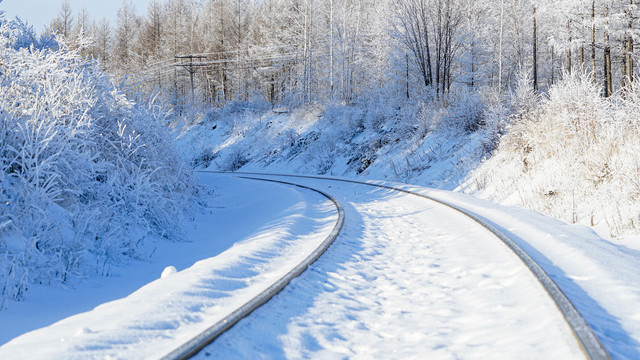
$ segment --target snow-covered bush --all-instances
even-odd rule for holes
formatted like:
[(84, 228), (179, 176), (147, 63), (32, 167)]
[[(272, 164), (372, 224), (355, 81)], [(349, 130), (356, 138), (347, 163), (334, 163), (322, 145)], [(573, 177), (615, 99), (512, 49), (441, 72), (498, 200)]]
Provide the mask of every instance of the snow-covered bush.
[(58, 44), (54, 36), (48, 34), (44, 34), (38, 36), (33, 26), (27, 24), (19, 18), (4, 20), (0, 18), (0, 22), (3, 26), (3, 31), (2, 36), (10, 40), (12, 47), (17, 50), (23, 48), (47, 49), (54, 50), (58, 49)]
[(456, 93), (449, 94), (437, 100), (422, 103), (422, 107), (417, 117), (419, 121), (420, 127), (424, 132), (438, 131), (452, 135), (459, 135), (471, 133), (485, 125), (485, 116), (486, 104), (481, 94), (475, 91), (461, 90)]
[(162, 236), (176, 235), (181, 214), (189, 208), (196, 190), (192, 173), (179, 159), (171, 141), (172, 136), (167, 126), (166, 112), (161, 107), (133, 103), (117, 90), (96, 64), (85, 62), (76, 52), (65, 49), (58, 50), (16, 46), (20, 31), (5, 22), (0, 28), (0, 307), (7, 298), (18, 299), (23, 297), (30, 284), (37, 283), (64, 282), (75, 276), (91, 271), (108, 272), (109, 266), (126, 258), (139, 256), (150, 248), (145, 243), (150, 233)]
[(484, 123), (484, 116), (485, 104), (479, 92), (465, 90), (451, 95), (446, 99), (447, 105), (445, 109), (447, 115), (442, 117), (440, 124), (443, 129), (451, 131), (455, 133), (470, 133), (479, 129)]
[[(387, 93), (374, 93), (357, 98), (347, 105), (332, 102), (326, 105), (314, 104), (292, 109), (262, 107), (240, 102), (230, 103), (228, 107), (209, 110), (199, 123), (192, 124), (186, 119), (179, 141), (185, 160), (197, 166), (214, 168), (220, 170), (252, 170), (352, 176), (367, 176), (408, 182), (421, 181), (425, 184), (451, 189), (458, 185), (458, 177), (473, 167), (486, 151), (479, 139), (485, 126), (486, 99), (473, 92), (453, 96), (447, 101), (429, 98), (424, 101), (394, 97)], [(458, 96), (465, 101), (456, 101)], [(440, 122), (445, 119), (446, 126)]]
[(539, 101), (523, 101), (512, 116), (513, 123), (501, 140), (498, 148), (493, 157), (485, 162), (472, 176), (468, 184), (472, 189), (484, 191), (488, 197), (533, 209), (567, 221), (602, 226), (610, 231), (611, 236), (623, 235), (640, 227), (640, 180), (639, 176), (640, 160), (637, 156), (640, 146), (640, 132), (637, 115), (640, 102), (636, 91), (608, 99), (602, 97), (599, 89), (587, 75), (566, 75), (562, 81), (551, 88), (546, 98)]

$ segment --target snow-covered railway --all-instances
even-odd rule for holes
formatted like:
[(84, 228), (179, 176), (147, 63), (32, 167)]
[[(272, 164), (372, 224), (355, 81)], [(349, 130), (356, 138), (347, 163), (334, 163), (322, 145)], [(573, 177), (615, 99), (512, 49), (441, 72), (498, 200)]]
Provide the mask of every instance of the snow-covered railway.
[[(284, 288), (293, 278), (301, 274), (307, 266), (317, 259), (337, 237), (344, 223), (344, 211), (338, 200), (324, 190), (318, 190), (318, 183), (309, 185), (309, 181), (317, 181), (324, 182), (324, 186), (331, 189), (331, 183), (336, 184), (343, 183), (369, 187), (373, 187), (424, 199), (452, 209), (471, 219), (494, 236), (500, 239), (503, 244), (513, 251), (532, 273), (553, 301), (568, 325), (571, 333), (578, 344), (582, 354), (588, 359), (611, 359), (610, 355), (600, 342), (590, 327), (568, 298), (545, 271), (519, 246), (494, 224), (482, 217), (457, 205), (422, 194), (414, 191), (389, 184), (374, 182), (364, 182), (351, 180), (309, 176), (299, 176), (276, 174), (242, 173), (236, 173), (232, 175), (259, 180), (277, 182), (313, 190), (319, 192), (330, 199), (339, 210), (340, 217), (333, 232), (319, 248), (302, 263), (277, 282), (264, 293), (253, 299), (236, 311), (214, 325), (204, 333), (165, 357), (165, 359), (182, 359), (192, 357), (244, 317), (265, 303)], [(238, 348), (244, 343), (227, 338), (227, 349), (216, 347), (214, 342), (213, 347), (200, 353), (197, 357), (205, 357), (211, 353), (216, 357), (234, 355), (239, 358), (250, 354)], [(312, 354), (326, 356), (324, 351), (327, 346), (316, 343), (310, 339), (306, 339), (312, 343), (302, 346), (293, 346), (294, 350), (287, 352), (287, 357), (295, 357), (299, 356), (308, 357)], [(337, 353), (346, 354), (350, 357), (358, 357), (372, 355), (369, 350), (364, 350), (360, 353), (351, 349), (337, 349)], [(316, 352), (309, 353), (299, 349), (305, 346), (315, 348)], [(257, 326), (258, 331), (271, 330), (272, 325)], [(502, 320), (508, 323), (521, 320), (508, 319), (509, 315), (503, 315), (508, 317)], [(525, 357), (536, 357), (535, 353), (521, 354)], [(439, 351), (439, 345), (435, 345), (435, 354), (443, 355)], [(461, 350), (463, 355), (478, 355)], [(326, 336), (340, 338), (340, 333)], [(377, 275), (367, 274), (372, 279), (377, 279)], [(511, 350), (517, 351), (517, 346), (511, 346)], [(407, 353), (396, 354), (405, 358)], [(301, 289), (304, 293), (304, 285), (298, 285)], [(468, 314), (471, 318), (477, 314)], [(258, 315), (264, 321), (264, 315)], [(549, 330), (544, 328), (537, 331), (544, 331)], [(536, 350), (545, 352), (544, 348)], [(468, 339), (469, 343), (476, 339)], [(259, 349), (266, 345), (258, 345)], [(377, 347), (376, 343), (369, 346)], [(364, 275), (364, 281), (369, 280)], [(244, 326), (250, 328), (252, 324)], [(448, 348), (446, 344), (441, 348)], [(293, 179), (299, 179), (296, 183)], [(496, 349), (490, 349), (490, 353)], [(276, 304), (272, 307), (281, 306)]]
[(320, 190), (310, 188), (306, 186), (283, 181), (266, 179), (250, 178), (246, 177), (244, 178), (279, 183), (289, 185), (317, 192), (332, 202), (335, 207), (338, 214), (338, 218), (332, 231), (320, 245), (316, 248), (301, 262), (295, 266), (266, 289), (220, 320), (200, 334), (165, 356), (162, 360), (184, 359), (188, 359), (192, 357), (230, 328), (243, 318), (268, 301), (281, 291), (288, 283), (303, 272), (310, 265), (324, 253), (337, 237), (342, 229), (344, 222), (344, 211), (341, 204), (331, 196)]

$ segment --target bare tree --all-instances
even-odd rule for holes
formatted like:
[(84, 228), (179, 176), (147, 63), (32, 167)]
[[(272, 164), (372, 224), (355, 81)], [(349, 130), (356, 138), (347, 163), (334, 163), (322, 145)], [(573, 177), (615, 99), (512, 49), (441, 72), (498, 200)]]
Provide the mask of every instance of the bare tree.
[(534, 0), (532, 7), (532, 21), (533, 27), (532, 31), (533, 37), (532, 45), (533, 59), (533, 85), (534, 91), (538, 92), (538, 49), (537, 30), (536, 4)]
[(124, 1), (121, 7), (118, 11), (118, 26), (116, 32), (116, 40), (114, 52), (115, 58), (126, 72), (134, 62), (135, 49), (134, 51), (135, 40), (139, 27), (139, 19), (136, 17), (133, 3), (130, 1)]
[(91, 33), (94, 41), (93, 42), (89, 49), (89, 56), (100, 61), (102, 65), (109, 69), (111, 59), (110, 56), (111, 49), (113, 48), (112, 39), (113, 32), (111, 24), (107, 18), (102, 18), (101, 20), (92, 22), (91, 29)]
[(428, 0), (394, 0), (397, 21), (396, 30), (401, 41), (405, 45), (412, 57), (425, 87), (429, 87), (433, 82), (432, 57), (430, 45)]
[(463, 11), (460, 7), (460, 2), (455, 0), (435, 0), (435, 4), (431, 6), (432, 11), (431, 20), (434, 36), (435, 65), (436, 87), (437, 92), (449, 92), (451, 85), (452, 66), (460, 46), (456, 39), (462, 22), (462, 15)]
[(49, 27), (49, 32), (55, 34), (61, 35), (66, 39), (70, 38), (73, 28), (73, 22), (74, 20), (72, 8), (69, 0), (65, 0), (62, 4), (59, 12), (57, 17), (52, 21)]
[(145, 56), (145, 58), (150, 57), (156, 58), (160, 53), (161, 42), (163, 34), (162, 33), (162, 28), (163, 18), (162, 7), (159, 0), (151, 0), (148, 5), (147, 10), (147, 15), (143, 23), (141, 38), (140, 38), (142, 50)]

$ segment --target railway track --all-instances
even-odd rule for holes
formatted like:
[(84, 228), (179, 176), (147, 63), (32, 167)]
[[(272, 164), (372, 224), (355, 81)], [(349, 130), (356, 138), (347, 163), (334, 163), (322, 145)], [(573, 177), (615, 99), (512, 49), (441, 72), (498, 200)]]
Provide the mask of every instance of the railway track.
[[(344, 223), (344, 211), (342, 205), (330, 195), (322, 191), (303, 185), (288, 181), (278, 180), (273, 178), (289, 178), (312, 179), (363, 185), (395, 191), (430, 200), (455, 210), (473, 220), (489, 231), (517, 255), (534, 276), (554, 302), (566, 321), (582, 351), (587, 359), (611, 359), (610, 355), (593, 332), (591, 328), (565, 294), (544, 270), (520, 247), (493, 224), (482, 217), (459, 206), (408, 190), (387, 185), (346, 179), (336, 179), (318, 176), (312, 176), (237, 172), (232, 174), (242, 178), (260, 181), (268, 181), (302, 188), (317, 192), (329, 199), (334, 205), (339, 213), (339, 217), (332, 232), (318, 248), (301, 263), (263, 292), (196, 337), (164, 357), (163, 360), (178, 359), (187, 359), (195, 355), (236, 323), (262, 305), (278, 293), (294, 278), (300, 275), (304, 270), (324, 253), (338, 236)], [(220, 173), (212, 171), (203, 171), (213, 173)]]
[(247, 316), (256, 309), (278, 294), (290, 281), (306, 270), (306, 268), (322, 255), (338, 236), (343, 226), (345, 217), (343, 208), (341, 204), (331, 196), (324, 192), (306, 186), (283, 181), (246, 177), (242, 178), (278, 183), (297, 187), (313, 191), (320, 194), (330, 200), (335, 207), (338, 213), (338, 218), (332, 231), (322, 243), (308, 256), (300, 263), (275, 282), (264, 291), (256, 296), (216, 323), (200, 334), (162, 358), (164, 360), (169, 360), (188, 359), (196, 354), (243, 318)]

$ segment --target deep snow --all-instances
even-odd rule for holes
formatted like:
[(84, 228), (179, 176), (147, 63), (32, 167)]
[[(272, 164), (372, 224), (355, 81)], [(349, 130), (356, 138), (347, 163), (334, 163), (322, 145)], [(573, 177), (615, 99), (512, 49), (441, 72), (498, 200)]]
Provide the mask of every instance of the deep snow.
[[(282, 357), (364, 357), (389, 354), (412, 358), (419, 350), (436, 358), (483, 358), (498, 352), (508, 358), (581, 356), (557, 310), (521, 263), (502, 244), (464, 219), (427, 201), (366, 187), (299, 179), (295, 181), (317, 186), (339, 197), (346, 206), (348, 223), (339, 243), (273, 301), (218, 340), (210, 351), (216, 355)], [(145, 286), (130, 296), (15, 339), (0, 348), (0, 357), (61, 358), (99, 357), (160, 356), (208, 322), (216, 318), (257, 288), (249, 288), (263, 280), (264, 268), (280, 269), (277, 262), (288, 254), (279, 250), (318, 236), (332, 227), (335, 215), (325, 199), (300, 189), (235, 179), (229, 175), (202, 175), (200, 179), (216, 186), (211, 212), (190, 224), (202, 235), (189, 244), (161, 244), (157, 251), (158, 256), (147, 263), (132, 263), (119, 270), (121, 278), (87, 280), (71, 291), (77, 299), (86, 298), (89, 304), (75, 305), (68, 312), (87, 310), (104, 300), (104, 291), (134, 274), (139, 279), (128, 281), (133, 289), (159, 277), (165, 266), (174, 265), (181, 271)], [(576, 304), (616, 359), (634, 359), (640, 354), (639, 331), (640, 285), (633, 275), (638, 273), (640, 253), (601, 240), (587, 228), (570, 226), (531, 212), (503, 207), (463, 195), (406, 185), (411, 189), (464, 205), (517, 236), (517, 241), (537, 259)], [(24, 306), (38, 308), (61, 303), (45, 296), (26, 300)], [(20, 322), (20, 315), (13, 303), (1, 321)], [(51, 287), (44, 287), (41, 294), (65, 291)], [(195, 260), (215, 254), (219, 255), (189, 267)], [(103, 288), (95, 287), (97, 283), (115, 281)], [(190, 278), (197, 273), (205, 279)]]

